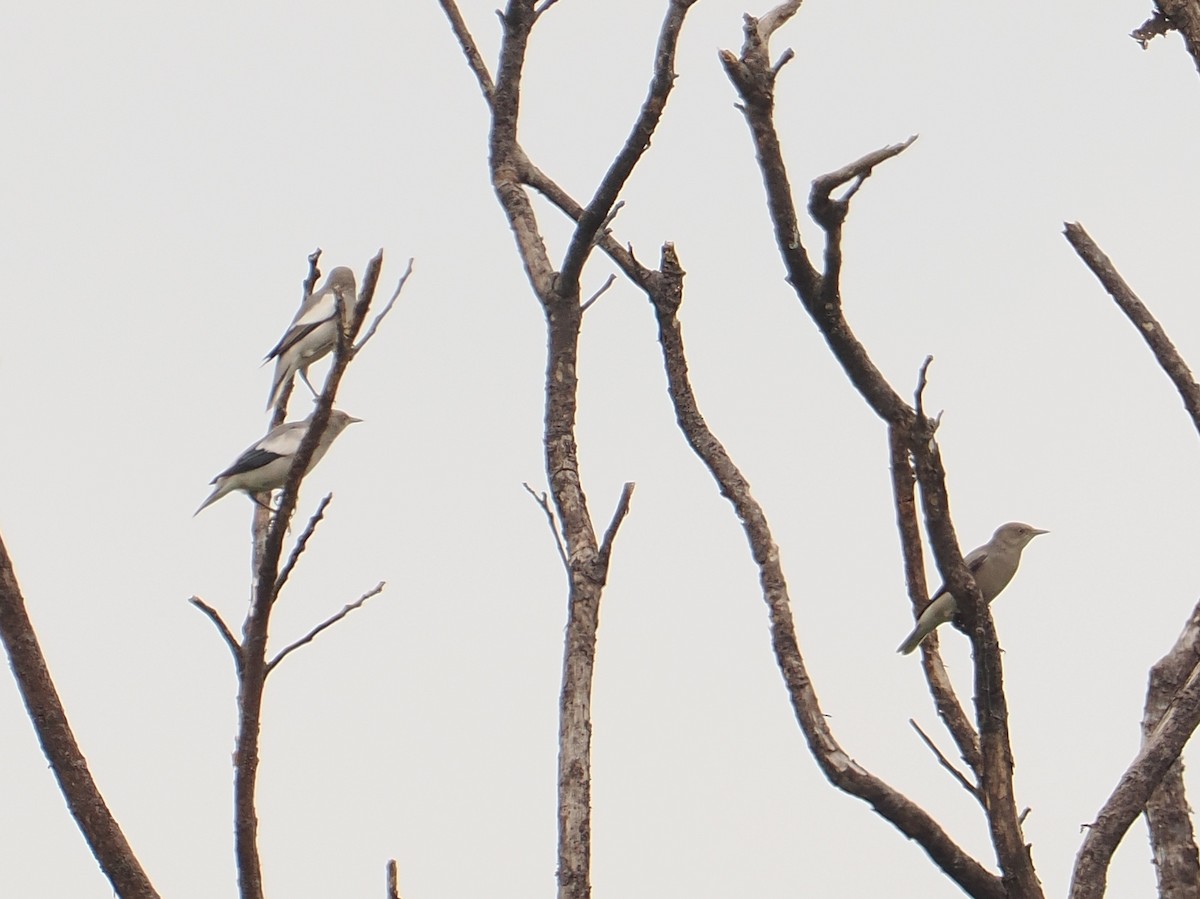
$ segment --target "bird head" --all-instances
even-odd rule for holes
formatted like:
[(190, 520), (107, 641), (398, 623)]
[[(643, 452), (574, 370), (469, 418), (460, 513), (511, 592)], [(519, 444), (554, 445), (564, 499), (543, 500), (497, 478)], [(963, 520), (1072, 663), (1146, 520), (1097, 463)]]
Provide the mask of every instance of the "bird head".
[(363, 421), (337, 409), (331, 411), (326, 433), (335, 435), (339, 433), (350, 424)]
[(1007, 547), (1022, 549), (1035, 537), (1049, 532), (1021, 522), (1010, 522), (998, 527), (993, 536), (993, 541), (998, 544)]

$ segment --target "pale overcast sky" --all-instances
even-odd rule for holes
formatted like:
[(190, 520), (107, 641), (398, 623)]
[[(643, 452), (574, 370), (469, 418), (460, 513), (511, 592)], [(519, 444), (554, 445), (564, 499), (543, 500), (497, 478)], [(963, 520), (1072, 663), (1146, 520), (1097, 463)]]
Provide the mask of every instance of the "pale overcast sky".
[[(293, 315), (309, 251), (357, 271), (383, 246), (387, 293), (412, 255), (417, 269), (394, 313), (344, 381), (339, 405), (359, 418), (305, 483), (301, 517), (332, 489), (335, 501), (277, 610), (272, 635), (280, 646), (383, 579), (387, 591), (276, 670), (267, 689), (259, 802), (266, 888), (272, 897), (382, 897), (386, 859), (398, 858), (405, 899), (553, 895), (557, 707), (565, 610), (563, 575), (543, 517), (520, 484), (545, 485), (540, 443), (545, 330), (487, 177), (485, 107), (435, 0), (329, 3), (50, 3), (10, 7), (0, 39), (2, 170), (0, 372), (5, 410), (0, 469), (0, 527), (58, 686), (95, 777), (158, 890), (173, 899), (235, 896), (231, 817), (235, 684), (227, 648), (186, 599), (198, 593), (239, 626), (249, 587), (249, 501), (233, 495), (193, 520), (210, 478), (263, 433), (270, 371), (258, 364)], [(1165, 375), (1060, 234), (1064, 220), (1082, 221), (1195, 365), (1200, 365), (1200, 319), (1193, 288), (1200, 182), (1200, 80), (1177, 35), (1142, 50), (1127, 35), (1151, 9), (1133, 0), (961, 4), (811, 0), (773, 42), (797, 51), (780, 82), (777, 119), (796, 188), (866, 152), (920, 133), (912, 149), (878, 169), (855, 199), (845, 236), (846, 313), (885, 374), (907, 395), (926, 353), (957, 528), (967, 550), (1012, 518), (1046, 528), (995, 609), (1009, 686), (1018, 798), (1047, 892), (1062, 895), (1081, 834), (1137, 749), (1147, 667), (1170, 647), (1199, 593), (1200, 443)], [(596, 897), (955, 897), (960, 891), (887, 822), (825, 782), (805, 747), (769, 648), (766, 611), (739, 523), (675, 428), (647, 301), (620, 280), (587, 315), (581, 352), (580, 464), (593, 515), (604, 526), (625, 480), (638, 482), (603, 602), (595, 689), (593, 886)], [(942, 738), (915, 659), (893, 652), (911, 624), (888, 485), (886, 431), (852, 389), (783, 279), (749, 139), (716, 51), (740, 48), (744, 0), (700, 0), (681, 34), (676, 91), (614, 228), (648, 262), (671, 239), (688, 273), (682, 319), (700, 405), (767, 509), (790, 581), (800, 645), (836, 734), (853, 757), (931, 811), (987, 865), (993, 861), (982, 817), (908, 728), (911, 716)], [(663, 0), (560, 0), (534, 32), (520, 130), (533, 161), (584, 199), (622, 141), (645, 93)], [(10, 677), (0, 679), (0, 893), (7, 896), (110, 897), (47, 768)], [(1111, 895), (1149, 896), (1155, 881), (1140, 823), (1115, 857)], [(463, 11), (491, 63), (499, 40), (494, 0), (462, 0)], [(948, 632), (943, 654), (969, 696), (967, 640)], [(566, 227), (541, 203), (549, 246), (561, 259)], [(596, 255), (584, 283), (598, 288), (612, 267)]]

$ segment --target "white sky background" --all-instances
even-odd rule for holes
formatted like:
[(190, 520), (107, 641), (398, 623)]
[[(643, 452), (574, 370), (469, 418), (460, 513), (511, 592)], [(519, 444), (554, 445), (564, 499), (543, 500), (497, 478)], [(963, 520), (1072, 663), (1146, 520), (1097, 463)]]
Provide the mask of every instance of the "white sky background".
[[(405, 899), (550, 896), (554, 890), (557, 702), (565, 611), (563, 576), (543, 517), (520, 483), (545, 484), (540, 442), (545, 330), (487, 177), (485, 106), (435, 1), (334, 4), (28, 4), (8, 10), (1, 40), (0, 254), (9, 298), (0, 308), (0, 381), (5, 411), (0, 466), (0, 524), (43, 646), (95, 777), (160, 892), (185, 899), (235, 895), (231, 824), (234, 681), (228, 651), (186, 598), (199, 593), (239, 626), (248, 590), (249, 502), (237, 495), (192, 519), (210, 478), (263, 432), (270, 371), (257, 365), (293, 315), (310, 250), (358, 271), (384, 246), (383, 299), (412, 255), (417, 269), (393, 315), (345, 380), (339, 405), (367, 421), (347, 431), (305, 485), (302, 517), (331, 489), (336, 499), (274, 616), (277, 647), (384, 579), (387, 592), (280, 666), (267, 689), (259, 805), (267, 892), (276, 897), (382, 896), (385, 859), (398, 857)], [(921, 140), (875, 173), (855, 199), (846, 230), (844, 296), (849, 318), (892, 384), (908, 395), (927, 352), (956, 522), (966, 551), (1014, 517), (1045, 528), (997, 608), (1026, 830), (1049, 894), (1062, 895), (1081, 833), (1136, 750), (1147, 667), (1171, 645), (1199, 593), (1197, 437), (1165, 375), (1060, 234), (1063, 220), (1083, 221), (1194, 365), (1200, 365), (1200, 315), (1194, 301), (1200, 81), (1177, 35), (1142, 50), (1125, 35), (1148, 15), (1149, 2), (882, 3), (812, 0), (773, 42), (798, 53), (779, 83), (777, 120), (801, 203), (812, 177), (916, 132)], [(638, 482), (604, 596), (594, 700), (594, 887), (597, 897), (959, 896), (959, 890), (887, 822), (825, 782), (802, 741), (771, 653), (757, 576), (735, 517), (675, 428), (647, 300), (620, 280), (587, 315), (581, 353), (580, 460), (593, 516), (604, 527), (625, 479)], [(945, 745), (915, 660), (893, 652), (911, 625), (889, 495), (885, 430), (849, 385), (783, 279), (749, 139), (715, 51), (740, 48), (743, 0), (700, 0), (682, 33), (676, 92), (614, 228), (648, 262), (672, 239), (688, 272), (682, 319), (700, 406), (765, 505), (786, 566), (802, 649), (835, 732), (850, 755), (930, 810), (986, 864), (993, 860), (981, 816), (908, 728), (914, 716)], [(525, 84), (521, 136), (533, 159), (581, 200), (590, 196), (643, 100), (665, 2), (562, 0), (535, 30)], [(65, 808), (9, 678), (0, 683), (0, 894), (16, 896), (111, 896)], [(1111, 895), (1150, 895), (1154, 872), (1140, 823), (1116, 856)], [(499, 43), (493, 0), (462, 5), (490, 62)], [(947, 632), (947, 662), (969, 696), (967, 640)], [(560, 260), (567, 230), (542, 204), (549, 246)], [(598, 287), (613, 267), (594, 255), (584, 289)]]

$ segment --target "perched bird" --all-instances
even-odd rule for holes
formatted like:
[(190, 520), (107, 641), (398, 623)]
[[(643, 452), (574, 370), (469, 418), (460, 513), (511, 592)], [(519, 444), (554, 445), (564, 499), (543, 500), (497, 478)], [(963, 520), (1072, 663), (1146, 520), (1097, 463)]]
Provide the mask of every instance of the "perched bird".
[[(1023, 549), (1035, 536), (1049, 532), (1019, 522), (1011, 522), (998, 527), (990, 541), (972, 551), (963, 560), (973, 576), (985, 602), (990, 604), (1013, 578), (1018, 567)], [(956, 600), (943, 584), (933, 596), (930, 603), (921, 614), (914, 629), (898, 648), (898, 653), (909, 654), (938, 626), (953, 619), (958, 609)]]
[(355, 277), (350, 268), (340, 266), (333, 269), (322, 286), (303, 303), (281, 340), (267, 355), (263, 361), (276, 360), (272, 386), (267, 408), (274, 406), (285, 384), (298, 372), (315, 395), (316, 391), (308, 380), (307, 371), (310, 365), (331, 352), (337, 345), (339, 324), (337, 295), (341, 298), (341, 328), (348, 326), (355, 302), (356, 284)]
[[(231, 492), (241, 490), (249, 494), (283, 488), (295, 454), (308, 430), (312, 416), (302, 421), (287, 422), (275, 427), (263, 438), (245, 450), (231, 466), (219, 474), (210, 483), (217, 485), (210, 496), (203, 502), (194, 515)], [(316, 446), (306, 471), (311, 470), (321, 459), (337, 436), (350, 424), (361, 421), (339, 410), (332, 410), (327, 425)]]

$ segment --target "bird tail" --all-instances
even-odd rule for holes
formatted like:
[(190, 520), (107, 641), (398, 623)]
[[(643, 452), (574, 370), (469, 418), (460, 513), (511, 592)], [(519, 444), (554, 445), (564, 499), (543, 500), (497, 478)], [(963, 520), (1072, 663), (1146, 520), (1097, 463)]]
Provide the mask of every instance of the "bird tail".
[(269, 412), (277, 402), (285, 384), (290, 382), (295, 373), (296, 369), (285, 360), (284, 355), (276, 357), (276, 362), (271, 391), (266, 408)]
[(897, 649), (898, 653), (906, 655), (911, 654), (928, 633), (922, 633), (922, 628), (918, 625), (906, 638)]
[(217, 484), (215, 489), (197, 509), (194, 513), (193, 518), (207, 507), (226, 495), (230, 490), (225, 482)]

